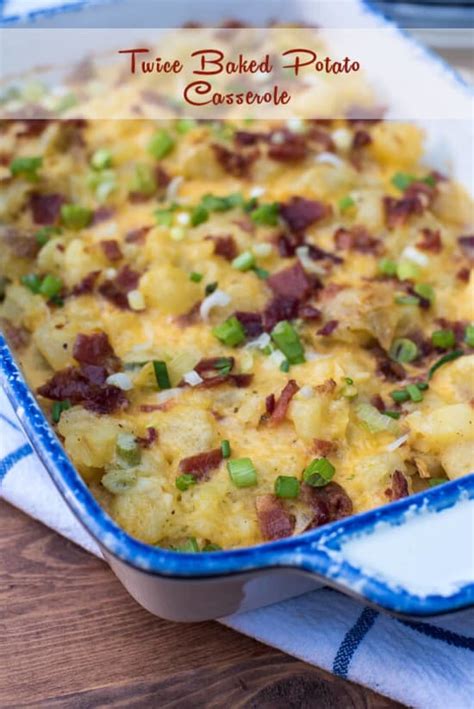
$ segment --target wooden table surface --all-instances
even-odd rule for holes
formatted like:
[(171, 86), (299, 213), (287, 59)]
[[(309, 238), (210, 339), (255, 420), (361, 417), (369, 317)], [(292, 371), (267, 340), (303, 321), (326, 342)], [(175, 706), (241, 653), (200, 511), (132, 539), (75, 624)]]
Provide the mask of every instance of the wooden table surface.
[(105, 564), (0, 500), (0, 707), (66, 707), (70, 709), (100, 707), (176, 707), (180, 709), (211, 707), (274, 709), (301, 709), (313, 707), (324, 709), (394, 709), (401, 706), (362, 687), (335, 677), (213, 622), (178, 624), (156, 618), (145, 611), (132, 600)]

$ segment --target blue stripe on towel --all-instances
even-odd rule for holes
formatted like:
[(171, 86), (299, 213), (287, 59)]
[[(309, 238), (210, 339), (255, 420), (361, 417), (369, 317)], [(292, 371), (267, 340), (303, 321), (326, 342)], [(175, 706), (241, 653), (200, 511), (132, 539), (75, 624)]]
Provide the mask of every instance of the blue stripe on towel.
[(457, 648), (474, 651), (474, 637), (465, 636), (430, 624), (399, 619), (398, 622), (430, 638), (442, 641)]
[(21, 460), (29, 455), (33, 452), (32, 447), (27, 443), (22, 446), (0, 460), (0, 483), (12, 467)]
[(362, 612), (354, 625), (346, 634), (336, 654), (333, 664), (332, 671), (337, 675), (346, 679), (350, 663), (356, 651), (364, 637), (373, 625), (379, 614), (378, 612), (370, 608), (365, 608)]
[(4, 414), (0, 412), (0, 420), (3, 421), (16, 430), (19, 431), (21, 430), (19, 426), (12, 420)]

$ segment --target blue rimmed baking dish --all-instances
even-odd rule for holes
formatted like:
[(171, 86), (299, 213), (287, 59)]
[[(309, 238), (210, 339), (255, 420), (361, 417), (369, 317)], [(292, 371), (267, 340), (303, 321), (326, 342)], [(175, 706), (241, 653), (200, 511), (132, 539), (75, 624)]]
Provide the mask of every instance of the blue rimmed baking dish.
[[(97, 542), (110, 566), (133, 597), (149, 611), (168, 619), (190, 621), (216, 618), (265, 605), (326, 585), (393, 613), (416, 616), (431, 616), (474, 605), (474, 474), (366, 513), (357, 515), (296, 537), (248, 548), (203, 554), (173, 552), (139, 542), (119, 528), (95, 500), (69, 459), (24, 379), (4, 338), (0, 335), (0, 381), (28, 438), (59, 491), (77, 518)], [(454, 560), (453, 540), (458, 551)]]
[[(186, 621), (220, 617), (272, 603), (326, 585), (393, 613), (428, 617), (474, 605), (474, 474), (375, 510), (355, 516), (296, 537), (249, 548), (203, 554), (178, 553), (146, 545), (129, 536), (101, 509), (72, 465), (21, 374), (6, 343), (0, 336), (0, 380), (32, 445), (73, 513), (98, 543), (107, 561), (132, 596), (148, 610), (165, 618)], [(344, 11), (339, 6), (334, 17), (346, 27), (389, 27), (393, 53), (409, 66), (421, 85), (425, 85), (432, 70), (438, 76), (439, 84), (466, 97), (468, 90), (448, 67), (413, 43), (408, 37), (371, 10), (365, 2), (349, 0)], [(64, 16), (46, 10), (28, 18), (58, 27), (93, 26), (126, 27), (153, 26), (153, 15), (138, 9), (145, 1), (123, 2), (75, 3)], [(238, 10), (244, 20), (263, 24), (271, 17), (327, 24), (331, 13), (330, 4), (299, 0), (291, 5), (284, 0), (263, 0)], [(195, 5), (194, 18), (211, 25), (236, 12), (233, 2), (203, 0)], [(473, 173), (460, 122), (449, 136), (455, 155), (457, 178), (466, 182)], [(192, 15), (192, 3), (179, 4), (165, 0), (159, 4), (161, 26), (178, 26)], [(15, 18), (4, 16), (5, 24), (15, 26)], [(432, 131), (446, 137), (438, 124)]]

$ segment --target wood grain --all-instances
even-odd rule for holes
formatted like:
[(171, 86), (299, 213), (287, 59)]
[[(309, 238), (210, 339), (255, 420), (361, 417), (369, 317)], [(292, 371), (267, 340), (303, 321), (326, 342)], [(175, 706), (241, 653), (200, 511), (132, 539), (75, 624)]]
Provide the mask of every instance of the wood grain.
[(103, 707), (189, 708), (284, 709), (317, 707), (323, 709), (394, 709), (401, 706), (362, 687), (335, 677), (213, 622), (194, 624), (176, 624), (153, 617), (132, 600), (105, 564), (4, 503), (0, 502), (0, 707), (4, 709), (24, 707), (62, 707), (76, 709)]

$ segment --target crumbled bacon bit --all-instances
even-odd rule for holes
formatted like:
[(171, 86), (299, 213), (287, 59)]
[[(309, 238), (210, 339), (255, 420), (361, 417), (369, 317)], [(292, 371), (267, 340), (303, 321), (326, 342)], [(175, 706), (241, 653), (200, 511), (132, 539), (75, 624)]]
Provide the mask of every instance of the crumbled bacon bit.
[(468, 283), (470, 278), (470, 269), (467, 267), (463, 267), (457, 272), (456, 277), (461, 281), (465, 283)]
[(161, 165), (156, 165), (154, 173), (157, 186), (160, 189), (166, 188), (168, 186), (172, 179), (169, 175)]
[(33, 118), (31, 119), (22, 119), (21, 122), (23, 126), (22, 130), (17, 133), (18, 138), (27, 138), (36, 137), (42, 134), (51, 122), (51, 120), (47, 119)]
[(337, 442), (321, 439), (313, 439), (313, 450), (317, 455), (322, 457), (326, 457), (330, 455), (334, 455), (337, 451), (338, 446)]
[(262, 536), (266, 540), (270, 541), (280, 539), (291, 535), (293, 531), (295, 523), (294, 517), (289, 514), (285, 509), (281, 501), (271, 494), (257, 496), (255, 503), (257, 514), (257, 518)]
[(71, 293), (73, 296), (77, 296), (84, 295), (92, 293), (94, 289), (99, 276), (101, 272), (98, 270), (90, 272), (87, 275), (73, 287)]
[(243, 326), (246, 336), (250, 338), (258, 337), (263, 331), (262, 315), (257, 312), (251, 312), (237, 311), (233, 314)]
[(301, 263), (298, 260), (295, 264), (280, 271), (274, 274), (268, 278), (267, 283), (276, 295), (290, 298), (294, 298), (299, 301), (305, 299), (310, 293), (312, 284)]
[(386, 496), (393, 501), (401, 499), (409, 495), (409, 491), (408, 484), (407, 480), (401, 471), (395, 470), (391, 478), (391, 487), (385, 491)]
[(124, 408), (128, 405), (128, 401), (123, 391), (115, 386), (104, 384), (97, 384), (89, 378), (87, 369), (83, 370), (75, 367), (68, 367), (55, 373), (51, 379), (37, 389), (39, 395), (49, 399), (60, 401), (68, 399), (72, 404), (82, 405), (87, 409), (97, 413), (108, 414)]
[(194, 475), (199, 481), (207, 478), (210, 471), (216, 469), (221, 463), (223, 459), (221, 448), (211, 450), (182, 459), (179, 463), (179, 469), (182, 473)]
[(206, 237), (214, 242), (214, 254), (222, 257), (231, 262), (237, 255), (237, 246), (234, 239), (230, 234), (225, 236), (218, 236)]
[(369, 133), (366, 130), (360, 129), (356, 130), (353, 137), (352, 146), (353, 149), (360, 149), (372, 143), (372, 139)]
[(52, 225), (58, 222), (61, 207), (65, 201), (65, 197), (62, 195), (57, 193), (45, 194), (33, 193), (30, 198), (30, 205), (32, 212), (34, 223), (41, 225)]
[(259, 154), (258, 149), (244, 154), (232, 151), (219, 144), (213, 144), (212, 146), (217, 161), (227, 173), (237, 177), (243, 177), (247, 176), (251, 165), (258, 158)]
[(236, 131), (234, 135), (234, 140), (236, 144), (240, 147), (247, 147), (256, 145), (260, 140), (265, 139), (265, 135), (261, 133), (245, 131)]
[(34, 259), (37, 255), (41, 247), (34, 235), (29, 235), (18, 231), (14, 228), (8, 228), (2, 236), (2, 240), (13, 254), (18, 258), (29, 259)]
[(441, 235), (439, 230), (435, 230), (428, 228), (422, 228), (421, 231), (422, 239), (416, 245), (416, 247), (422, 250), (429, 251), (433, 253), (440, 253), (442, 249), (442, 244)]
[(282, 320), (290, 320), (296, 317), (298, 310), (298, 300), (292, 297), (277, 295), (266, 305), (262, 315), (262, 322), (264, 331), (270, 332), (276, 324)]
[(269, 415), (273, 414), (273, 413), (275, 409), (276, 401), (275, 396), (273, 393), (266, 397), (265, 401), (265, 405), (266, 413)]
[(342, 486), (335, 482), (331, 482), (323, 487), (313, 487), (303, 483), (301, 490), (302, 497), (307, 500), (314, 512), (314, 516), (309, 528), (315, 528), (327, 523), (341, 519), (351, 514), (353, 510), (352, 501)]
[(129, 309), (127, 293), (137, 288), (141, 273), (140, 274), (132, 269), (126, 264), (117, 274), (114, 279), (107, 280), (99, 286), (99, 292), (101, 295), (121, 309)]
[(92, 222), (92, 225), (96, 225), (110, 219), (114, 216), (115, 212), (115, 208), (103, 205), (99, 207), (94, 211)]
[(286, 416), (287, 410), (292, 398), (297, 392), (300, 389), (295, 380), (289, 380), (281, 392), (279, 397), (275, 404), (274, 409), (270, 417), (269, 422), (272, 425), (276, 425), (282, 422)]
[(120, 246), (117, 240), (110, 239), (112, 240), (103, 240), (99, 242), (101, 247), (104, 254), (108, 260), (113, 262), (121, 260), (123, 256)]
[(204, 381), (198, 384), (196, 388), (204, 388), (202, 389), (213, 388), (219, 386), (222, 384), (232, 384), (238, 388), (245, 388), (250, 385), (253, 379), (253, 374), (242, 374), (221, 374), (211, 377), (204, 378)]
[(125, 236), (125, 243), (134, 243), (143, 244), (149, 231), (152, 229), (152, 226), (144, 226), (128, 231)]
[(116, 371), (120, 365), (120, 361), (116, 355), (105, 332), (99, 331), (88, 334), (80, 333), (76, 336), (73, 347), (72, 355), (79, 363), (84, 364), (103, 366), (109, 371)]
[(271, 132), (269, 139), (268, 156), (271, 159), (282, 162), (292, 162), (302, 160), (307, 156), (308, 150), (304, 136), (294, 133), (288, 130), (277, 130)]
[(306, 133), (307, 141), (314, 142), (325, 151), (330, 152), (335, 152), (335, 145), (333, 140), (330, 134), (326, 131), (316, 126), (311, 126)]
[(308, 304), (302, 304), (298, 306), (297, 317), (306, 320), (320, 320), (322, 316), (322, 311)]
[(191, 326), (197, 324), (200, 320), (200, 311), (201, 301), (198, 301), (193, 305), (189, 311), (174, 318), (174, 322), (180, 327), (186, 327)]
[(5, 338), (14, 350), (19, 351), (28, 345), (30, 338), (30, 333), (22, 326), (15, 326), (10, 321), (5, 318), (0, 318), (0, 329), (4, 334)]
[(280, 215), (292, 232), (298, 233), (303, 231), (312, 224), (325, 218), (331, 214), (331, 207), (321, 202), (306, 199), (301, 197), (295, 196), (289, 202), (280, 204), (279, 209)]
[(146, 432), (147, 430), (147, 435), (143, 437), (137, 437), (137, 442), (144, 448), (149, 448), (153, 443), (157, 441), (158, 437), (158, 433), (154, 427), (147, 427)]
[(385, 351), (379, 345), (375, 345), (370, 348), (370, 351), (376, 359), (376, 374), (388, 381), (397, 381), (402, 380), (407, 376), (404, 368), (401, 364), (390, 359)]
[(474, 235), (467, 235), (458, 237), (458, 243), (460, 248), (468, 259), (474, 260)]
[(301, 235), (278, 233), (274, 238), (274, 243), (276, 244), (279, 254), (283, 258), (288, 258), (294, 256), (297, 248), (303, 244)]
[(366, 228), (360, 225), (356, 225), (349, 229), (342, 227), (337, 229), (334, 235), (334, 240), (337, 248), (344, 250), (352, 250), (367, 254), (380, 254), (382, 247), (381, 241), (371, 236)]
[(315, 261), (326, 260), (330, 261), (335, 264), (342, 264), (344, 261), (344, 259), (337, 255), (331, 252), (324, 250), (318, 246), (311, 244), (306, 244), (308, 248), (308, 256), (310, 259)]
[(202, 376), (207, 375), (210, 371), (213, 375), (215, 373), (225, 364), (230, 373), (233, 369), (235, 362), (235, 357), (214, 357), (212, 358), (206, 358), (202, 359), (195, 365), (194, 370)]
[(330, 320), (321, 328), (317, 331), (317, 334), (321, 336), (330, 336), (335, 330), (338, 326), (340, 321), (336, 320)]
[(376, 394), (371, 397), (370, 402), (379, 412), (383, 413), (385, 410), (385, 404), (380, 394)]

